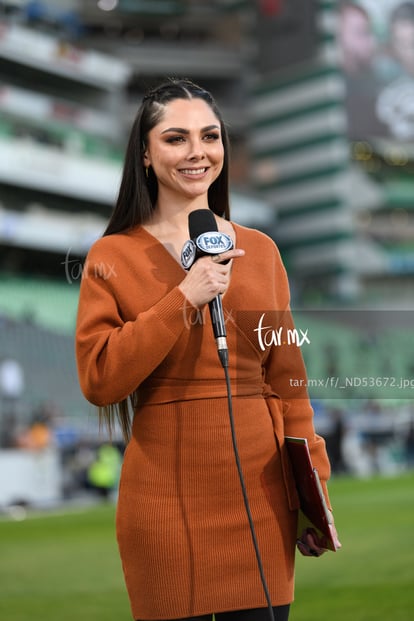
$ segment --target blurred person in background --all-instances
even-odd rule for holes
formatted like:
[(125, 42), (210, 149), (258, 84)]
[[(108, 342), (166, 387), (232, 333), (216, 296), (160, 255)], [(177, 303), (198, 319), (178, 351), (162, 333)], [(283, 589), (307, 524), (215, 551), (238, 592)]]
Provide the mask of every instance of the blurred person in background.
[(24, 371), (22, 366), (19, 361), (11, 357), (5, 356), (0, 362), (0, 446), (4, 448), (10, 448), (15, 445), (18, 426), (18, 412), (19, 402), (23, 394), (25, 387)]
[(33, 450), (43, 450), (52, 445), (53, 436), (50, 429), (44, 420), (35, 417), (27, 428), (23, 428), (17, 436), (16, 441), (16, 446), (17, 448)]
[(414, 468), (414, 416), (410, 420), (409, 426), (404, 440), (404, 444), (406, 465), (408, 469)]
[(330, 432), (326, 439), (327, 449), (331, 465), (332, 472), (336, 474), (341, 474), (346, 473), (348, 469), (344, 455), (344, 441), (346, 432), (345, 415), (343, 411), (338, 408), (333, 408), (330, 413)]
[[(222, 294), (229, 346), (229, 372), (237, 440), (251, 512), (276, 621), (287, 621), (293, 596), (295, 546), (307, 557), (324, 553), (315, 532), (304, 532), (297, 543), (298, 499), (287, 458), (284, 435), (306, 436), (329, 503), (326, 485), (330, 467), (323, 439), (316, 434), (305, 381), (292, 384), (291, 379), (306, 377), (299, 347), (258, 347), (257, 322), (265, 310), (286, 329), (292, 328), (287, 277), (274, 241), (261, 233), (229, 221), (229, 147), (225, 124), (211, 94), (188, 80), (170, 80), (147, 93), (139, 109), (129, 139), (117, 204), (103, 237), (92, 246), (86, 262), (87, 270), (81, 284), (76, 335), (77, 364), (81, 387), (87, 399), (100, 407), (101, 418), (111, 426), (119, 421), (127, 443), (120, 481), (117, 514), (117, 537), (134, 620), (180, 620), (217, 621), (265, 621), (269, 615), (235, 461), (229, 417), (227, 390), (208, 311), (208, 302)], [(221, 233), (232, 239), (234, 248), (217, 255), (201, 256), (185, 271), (179, 258), (189, 235), (189, 213), (206, 210)], [(112, 277), (104, 278), (95, 265), (112, 265)]]
[(45, 403), (39, 406), (34, 412), (31, 418), (29, 425), (22, 427), (16, 438), (16, 447), (24, 449), (37, 450), (41, 451), (54, 445), (53, 422), (53, 409), (51, 404)]
[(95, 458), (87, 470), (87, 480), (90, 487), (99, 493), (102, 498), (106, 500), (110, 499), (111, 494), (116, 490), (118, 483), (121, 464), (121, 457), (120, 453), (116, 447), (110, 444), (104, 444), (97, 449)]
[(387, 128), (379, 119), (376, 112), (376, 105), (377, 99), (383, 85), (377, 74), (375, 63), (376, 55), (378, 51), (377, 44), (369, 14), (361, 5), (351, 0), (340, 0), (338, 4), (338, 14), (337, 37), (340, 55), (340, 63), (344, 74), (346, 91), (345, 100), (348, 116), (348, 135), (353, 140), (362, 140), (387, 133)]
[(383, 51), (379, 65), (382, 77), (386, 82), (401, 76), (407, 76), (414, 77), (414, 2), (403, 2), (394, 9), (391, 13), (389, 24), (389, 32), (388, 43)]
[(370, 18), (366, 10), (356, 2), (349, 0), (340, 0), (338, 7), (338, 38), (341, 54), (341, 63), (344, 70), (347, 75), (354, 76), (371, 72), (373, 61), (377, 47), (375, 37), (373, 32)]
[(379, 97), (377, 104), (377, 113), (382, 122), (387, 126), (390, 137), (394, 138), (400, 141), (412, 141), (414, 137), (414, 123), (412, 111), (412, 103), (414, 96), (414, 2), (403, 2), (393, 10), (390, 17), (388, 41), (383, 50), (377, 62), (377, 71), (385, 85)]

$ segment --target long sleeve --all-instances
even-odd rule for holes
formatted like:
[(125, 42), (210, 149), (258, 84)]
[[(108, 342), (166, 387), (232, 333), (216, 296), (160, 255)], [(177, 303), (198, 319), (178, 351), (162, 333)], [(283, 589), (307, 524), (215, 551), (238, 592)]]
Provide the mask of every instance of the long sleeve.
[(276, 247), (274, 253), (274, 276), (273, 280), (275, 289), (273, 297), (277, 302), (276, 311), (274, 315), (277, 319), (277, 326), (279, 339), (275, 345), (269, 348), (265, 366), (265, 381), (271, 391), (278, 395), (283, 403), (283, 431), (284, 435), (307, 438), (313, 463), (317, 469), (324, 488), (325, 494), (329, 502), (326, 482), (330, 476), (330, 465), (326, 450), (324, 439), (315, 432), (314, 423), (314, 415), (307, 389), (307, 376), (300, 346), (300, 333), (296, 332), (294, 322), (290, 308), (290, 299), (287, 275)]
[[(326, 451), (324, 439), (316, 433), (314, 426), (314, 414), (307, 391), (306, 373), (300, 348), (292, 345), (287, 352), (288, 345), (277, 349), (273, 349), (269, 356), (266, 367), (266, 382), (271, 388), (283, 401), (283, 412), (284, 436), (306, 437), (308, 441), (313, 464), (317, 468), (322, 483), (326, 482), (330, 476), (330, 465)], [(288, 329), (294, 330), (290, 312), (286, 311), (284, 326)], [(287, 328), (288, 324), (292, 327)]]
[(164, 287), (156, 292), (149, 288), (145, 275), (145, 254), (140, 255), (140, 263), (133, 259), (138, 254), (130, 252), (131, 240), (126, 236), (115, 235), (100, 239), (90, 250), (85, 265), (80, 292), (76, 333), (76, 353), (80, 386), (86, 398), (95, 405), (107, 405), (119, 402), (133, 392), (163, 360), (184, 330), (188, 329), (189, 322), (185, 320), (193, 309), (177, 286)]

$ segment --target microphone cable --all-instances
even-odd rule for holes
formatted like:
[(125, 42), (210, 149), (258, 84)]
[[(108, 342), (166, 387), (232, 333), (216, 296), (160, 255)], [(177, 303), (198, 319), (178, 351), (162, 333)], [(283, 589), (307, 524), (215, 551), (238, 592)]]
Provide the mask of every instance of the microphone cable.
[[(212, 325), (219, 358), (225, 374), (230, 425), (234, 453), (246, 512), (262, 584), (268, 607), (270, 621), (275, 621), (274, 614), (266, 581), (252, 516), (238, 449), (234, 420), (231, 387), (228, 369), (228, 351), (226, 339), (226, 331), (221, 296), (219, 293), (209, 304)], [(209, 209), (200, 209), (190, 212), (188, 217), (190, 238), (183, 248), (181, 257), (183, 267), (188, 270), (198, 257), (208, 254), (219, 254), (234, 247), (232, 241), (228, 235), (219, 232), (214, 215)]]
[(275, 621), (274, 613), (264, 571), (251, 511), (239, 453), (235, 428), (233, 410), (233, 405), (230, 378), (228, 370), (228, 353), (226, 348), (219, 350), (219, 357), (224, 370), (227, 392), (228, 409), (233, 449), (237, 467), (244, 503), (246, 512), (248, 519), (251, 536), (254, 548), (263, 589), (267, 603), (270, 621)]

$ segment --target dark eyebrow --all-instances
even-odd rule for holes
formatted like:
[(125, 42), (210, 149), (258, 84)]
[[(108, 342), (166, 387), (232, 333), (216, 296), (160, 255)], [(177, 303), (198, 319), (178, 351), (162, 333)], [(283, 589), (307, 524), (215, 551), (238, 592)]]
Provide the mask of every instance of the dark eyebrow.
[[(171, 127), (162, 131), (161, 134), (172, 132), (188, 135), (190, 133), (187, 129), (175, 127)], [(205, 132), (210, 131), (213, 129), (215, 129), (219, 130), (221, 128), (217, 125), (214, 124), (209, 126), (202, 128), (201, 132)]]

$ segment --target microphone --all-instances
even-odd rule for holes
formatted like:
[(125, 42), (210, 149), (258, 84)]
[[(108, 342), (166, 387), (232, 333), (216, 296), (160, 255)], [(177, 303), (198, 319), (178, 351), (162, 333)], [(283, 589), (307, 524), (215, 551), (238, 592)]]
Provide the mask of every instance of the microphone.
[[(216, 255), (227, 251), (233, 248), (233, 243), (231, 237), (225, 233), (219, 232), (215, 218), (212, 212), (208, 209), (199, 209), (189, 213), (189, 227), (190, 239), (184, 245), (181, 255), (181, 261), (184, 268), (188, 270), (199, 257), (209, 255)], [(221, 296), (219, 293), (214, 299), (209, 302), (209, 307), (214, 335), (216, 341), (219, 358), (223, 367), (228, 367), (228, 351), (226, 337), (226, 331)]]

